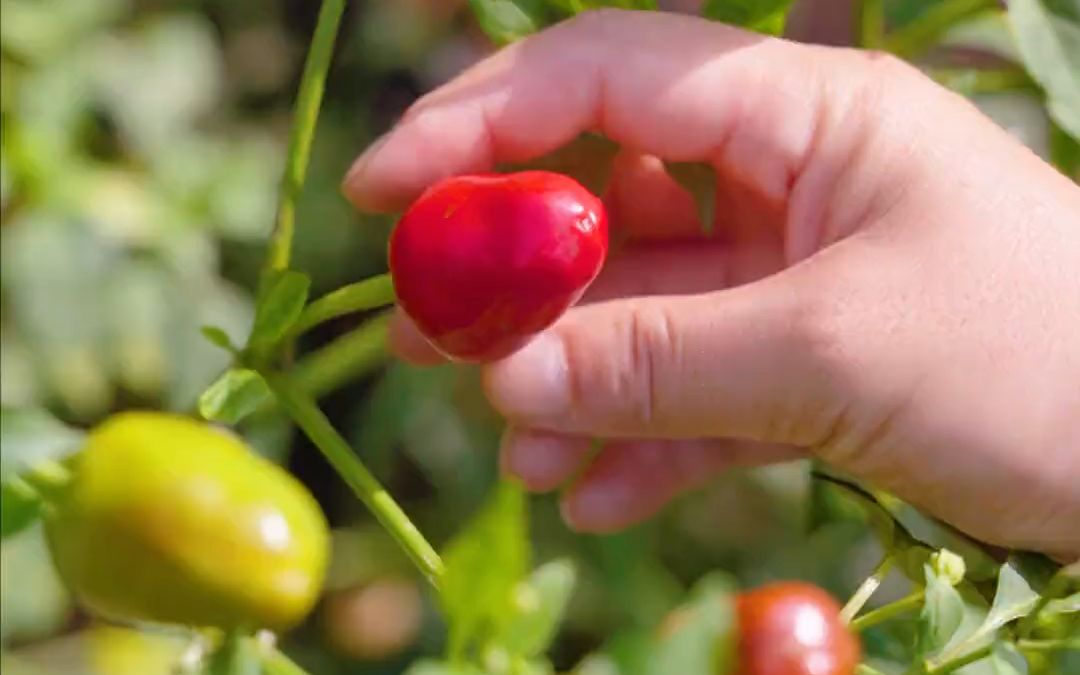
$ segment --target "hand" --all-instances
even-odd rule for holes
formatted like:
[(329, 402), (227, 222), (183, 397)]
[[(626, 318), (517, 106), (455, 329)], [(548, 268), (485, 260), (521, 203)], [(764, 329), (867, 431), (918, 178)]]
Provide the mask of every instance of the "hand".
[[(540, 157), (592, 129), (622, 145), (606, 196), (614, 227), (632, 242), (610, 262), (584, 303), (521, 351), (484, 369), (488, 396), (513, 425), (502, 448), (504, 469), (538, 491), (569, 485), (563, 499), (565, 519), (581, 531), (610, 531), (647, 518), (673, 497), (734, 465), (762, 464), (810, 454), (891, 491), (982, 540), (1069, 557), (1080, 550), (1080, 190), (962, 100), (896, 59), (881, 54), (794, 44), (683, 16), (603, 10), (582, 16), (503, 50), (417, 102), (395, 129), (359, 158), (346, 181), (346, 192), (360, 209), (400, 209), (437, 178)], [(709, 162), (718, 173), (716, 234), (703, 239), (692, 200), (664, 171), (660, 159)], [(438, 358), (401, 316), (394, 330), (395, 349), (411, 362), (430, 363)], [(597, 457), (588, 452), (592, 436), (607, 440)]]

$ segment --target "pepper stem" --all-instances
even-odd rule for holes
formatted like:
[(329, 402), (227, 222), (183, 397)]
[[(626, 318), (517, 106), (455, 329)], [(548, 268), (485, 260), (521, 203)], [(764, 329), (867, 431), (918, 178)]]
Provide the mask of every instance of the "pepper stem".
[(438, 588), (444, 569), (441, 558), (389, 493), (359, 459), (348, 444), (338, 433), (310, 396), (292, 383), (286, 375), (265, 371), (263, 375), (281, 406), (285, 409), (351, 488), (395, 539), (434, 587)]

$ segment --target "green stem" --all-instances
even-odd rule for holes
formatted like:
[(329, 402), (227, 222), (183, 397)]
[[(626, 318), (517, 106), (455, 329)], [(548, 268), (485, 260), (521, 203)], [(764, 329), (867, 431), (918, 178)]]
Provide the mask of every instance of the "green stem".
[(883, 0), (862, 0), (858, 7), (858, 45), (864, 49), (881, 49), (884, 44), (886, 21)]
[(1062, 639), (1032, 640), (1031, 639), (1019, 640), (1016, 647), (1022, 651), (1039, 653), (1043, 653), (1067, 650), (1080, 650), (1080, 637)]
[(855, 670), (855, 675), (884, 675), (882, 672), (868, 665), (864, 664), (859, 664)]
[(891, 555), (886, 554), (874, 570), (871, 576), (866, 579), (854, 593), (841, 611), (841, 619), (846, 623), (850, 623), (881, 585), (893, 567), (894, 561)]
[(928, 74), (938, 83), (963, 95), (968, 96), (983, 94), (993, 94), (1012, 91), (1037, 92), (1039, 88), (1026, 72), (1018, 68), (980, 69), (956, 69), (942, 68), (930, 70)]
[(271, 648), (263, 651), (260, 659), (264, 675), (309, 675), (306, 671), (288, 657), (277, 648)]
[(965, 654), (936, 665), (928, 665), (925, 670), (926, 675), (943, 675), (954, 672), (966, 666), (986, 658), (991, 654), (993, 645), (989, 644)]
[(57, 498), (66, 490), (73, 478), (73, 471), (68, 461), (46, 460), (35, 464), (28, 470), (18, 476), (13, 485), (27, 496), (32, 495), (38, 499), (48, 502)]
[(392, 497), (356, 456), (346, 441), (339, 435), (311, 397), (284, 375), (265, 371), (263, 374), (281, 406), (285, 409), (353, 490), (394, 538), (433, 585), (438, 588), (443, 572), (443, 564), (438, 554)]
[(390, 316), (385, 313), (375, 317), (316, 351), (307, 354), (294, 365), (293, 374), (295, 383), (312, 396), (317, 398), (335, 390), (345, 382), (367, 374), (385, 362), (388, 353), (386, 339)]
[(391, 304), (395, 301), (393, 282), (389, 274), (382, 274), (362, 281), (344, 286), (314, 301), (308, 305), (290, 330), (290, 336), (296, 336), (323, 322), (352, 313), (374, 309)]
[(964, 20), (998, 7), (998, 0), (943, 0), (925, 11), (921, 16), (900, 28), (887, 37), (884, 45), (886, 50), (904, 58), (912, 58), (921, 54), (934, 44), (949, 30)]
[(324, 92), (326, 76), (329, 69), (339, 25), (345, 6), (345, 0), (324, 0), (303, 72), (296, 104), (287, 160), (280, 193), (276, 225), (272, 235), (266, 263), (267, 268), (273, 270), (283, 270), (289, 267), (295, 223), (295, 208), (306, 174), (314, 132)]
[(259, 665), (244, 633), (238, 630), (230, 630), (225, 634), (222, 642), (211, 654), (207, 669), (208, 675), (259, 675)]
[(925, 594), (924, 590), (918, 590), (903, 598), (887, 605), (878, 608), (854, 619), (850, 624), (850, 628), (856, 632), (862, 632), (873, 626), (880, 624), (890, 619), (918, 608), (922, 604)]

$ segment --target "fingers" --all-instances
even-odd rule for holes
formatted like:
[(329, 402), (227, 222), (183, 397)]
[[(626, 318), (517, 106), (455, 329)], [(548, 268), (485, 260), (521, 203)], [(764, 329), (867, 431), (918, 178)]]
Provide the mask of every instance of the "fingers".
[(692, 196), (667, 174), (661, 158), (625, 150), (617, 155), (612, 167), (611, 179), (604, 200), (613, 232), (637, 240), (660, 240), (701, 238), (703, 231)]
[[(525, 161), (552, 151), (587, 130), (598, 130), (627, 148), (677, 161), (709, 161), (738, 167), (736, 179), (756, 192), (778, 198), (787, 194), (811, 147), (821, 111), (824, 50), (744, 32), (721, 24), (673, 14), (603, 11), (588, 13), (502, 50), (419, 101), (393, 131), (357, 161), (346, 180), (345, 191), (359, 208), (381, 210), (401, 208), (432, 182), (448, 175), (487, 170), (502, 161)], [(829, 88), (847, 87), (853, 68), (830, 73)]]
[(515, 477), (533, 492), (548, 492), (565, 484), (585, 465), (591, 454), (592, 441), (585, 437), (564, 435), (532, 430), (519, 430), (509, 428), (503, 438), (500, 450), (500, 460), (503, 473)]
[(504, 471), (518, 478), (531, 490), (540, 492), (553, 490), (565, 484), (587, 467), (563, 496), (562, 511), (567, 523), (579, 531), (600, 533), (620, 530), (652, 517), (678, 495), (701, 487), (731, 468), (764, 465), (802, 457), (804, 453), (792, 446), (750, 443), (725, 440), (626, 440), (609, 442), (590, 464), (590, 442), (587, 438), (519, 430), (508, 435), (503, 444), (502, 457)]
[[(747, 267), (740, 253), (731, 251), (720, 245), (699, 240), (647, 245), (633, 245), (622, 250), (617, 257), (608, 262), (599, 276), (589, 288), (581, 303), (587, 304), (627, 297), (702, 293), (725, 287), (731, 279), (738, 280)], [(398, 356), (415, 365), (433, 365), (445, 361), (421, 334), (410, 318), (399, 310), (395, 315), (390, 328), (390, 344)]]
[(484, 382), (490, 401), (508, 419), (519, 426), (564, 433), (618, 438), (639, 437), (732, 437), (763, 441), (803, 444), (813, 440), (815, 409), (840, 399), (815, 343), (807, 303), (789, 271), (749, 285), (703, 295), (630, 298), (574, 308), (556, 325), (514, 355), (484, 368)]

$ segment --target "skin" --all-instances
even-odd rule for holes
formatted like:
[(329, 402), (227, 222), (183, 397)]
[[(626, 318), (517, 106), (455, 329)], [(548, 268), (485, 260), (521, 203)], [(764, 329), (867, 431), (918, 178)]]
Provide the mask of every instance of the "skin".
[[(399, 210), (431, 183), (447, 175), (487, 170), (499, 162), (523, 162), (551, 152), (586, 130), (600, 131), (622, 146), (606, 196), (613, 234), (638, 242), (613, 256), (583, 302), (525, 348), (484, 368), (489, 399), (512, 424), (502, 449), (504, 470), (537, 491), (564, 488), (563, 511), (570, 526), (590, 533), (617, 530), (654, 515), (669, 499), (736, 465), (756, 465), (812, 455), (880, 486), (988, 543), (1043, 551), (1067, 560), (1080, 553), (1080, 189), (965, 102), (894, 58), (875, 53), (804, 45), (758, 36), (682, 15), (594, 11), (504, 49), (418, 101), (394, 129), (357, 160), (344, 187), (357, 208)], [(701, 240), (692, 200), (663, 171), (659, 159), (709, 162), (718, 173), (715, 238)], [(416, 364), (439, 361), (403, 317), (392, 332), (397, 353)], [(594, 436), (607, 441), (599, 455), (588, 448)]]

